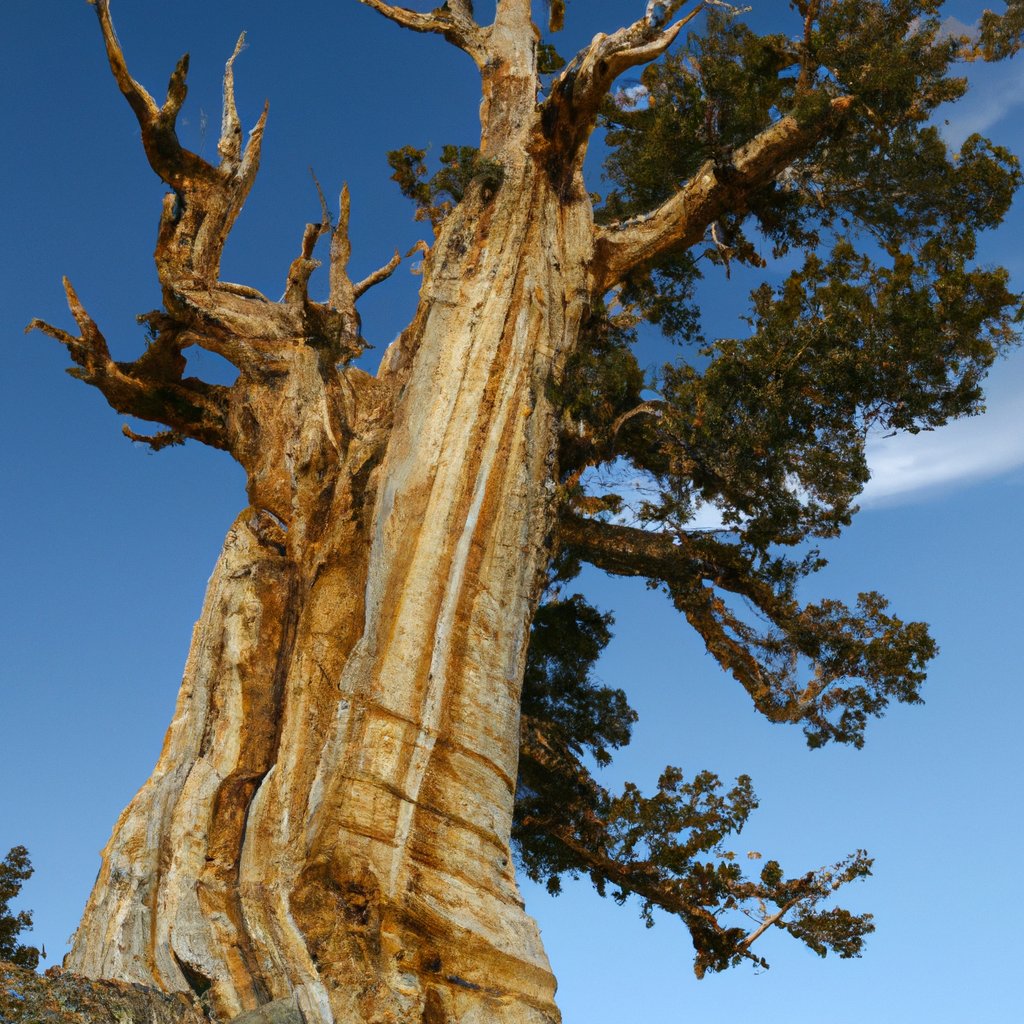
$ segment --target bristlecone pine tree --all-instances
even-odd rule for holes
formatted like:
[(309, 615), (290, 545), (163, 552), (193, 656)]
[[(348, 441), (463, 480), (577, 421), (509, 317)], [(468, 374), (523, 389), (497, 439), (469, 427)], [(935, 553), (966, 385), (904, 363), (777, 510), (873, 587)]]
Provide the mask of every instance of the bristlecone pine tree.
[[(365, 348), (356, 304), (399, 260), (357, 283), (347, 275), (349, 198), (307, 228), (280, 302), (218, 276), (222, 249), (256, 176), (266, 112), (243, 142), (229, 59), (216, 164), (182, 147), (174, 125), (186, 95), (187, 58), (175, 68), (162, 103), (132, 77), (104, 0), (94, 0), (111, 70), (138, 121), (148, 161), (167, 186), (154, 255), (165, 308), (145, 315), (149, 343), (135, 362), (117, 362), (70, 284), (65, 287), (78, 334), (34, 322), (68, 348), (75, 376), (98, 389), (115, 410), (168, 428), (140, 440), (157, 448), (191, 439), (229, 452), (246, 469), (248, 503), (230, 529), (194, 634), (176, 713), (154, 773), (117, 822), (66, 966), (84, 974), (204, 993), (224, 1018), (272, 1000), (293, 999), (309, 1024), (556, 1022), (555, 979), (515, 884), (513, 861), (555, 890), (563, 873), (588, 875), (600, 891), (678, 916), (692, 935), (698, 975), (750, 959), (763, 932), (778, 926), (823, 955), (858, 956), (871, 918), (830, 905), (834, 890), (870, 871), (862, 851), (821, 870), (788, 874), (773, 860), (749, 878), (726, 846), (756, 803), (751, 784), (666, 768), (653, 794), (607, 792), (589, 771), (628, 741), (634, 715), (622, 691), (598, 685), (590, 669), (609, 636), (610, 619), (570, 590), (582, 562), (659, 586), (769, 720), (802, 724), (810, 744), (862, 743), (865, 724), (893, 700), (914, 703), (934, 646), (924, 625), (894, 618), (880, 594), (801, 605), (795, 588), (822, 561), (806, 542), (840, 532), (867, 477), (863, 446), (869, 429), (918, 431), (979, 410), (981, 378), (1012, 334), (1018, 303), (1004, 271), (974, 266), (976, 231), (999, 224), (1021, 179), (1015, 158), (977, 135), (951, 154), (929, 117), (965, 90), (956, 61), (1007, 56), (1019, 47), (1020, 5), (987, 18), (973, 39), (942, 32), (937, 0), (804, 0), (770, 6), (777, 31), (760, 35), (724, 2), (667, 0), (563, 62), (532, 21), (530, 0), (498, 0), (494, 23), (479, 24), (468, 0), (422, 12), (361, 0), (403, 28), (441, 35), (476, 63), (482, 88), (480, 147), (446, 147), (434, 175), (412, 147), (390, 154), (397, 182), (433, 227), (416, 315), (370, 375), (352, 362)], [(788, 277), (754, 291), (745, 338), (706, 341), (693, 296), (698, 278), (787, 256)], [(682, 343), (680, 360), (645, 379), (630, 346), (644, 320)], [(604, 132), (612, 190), (602, 201), (587, 191), (581, 168), (594, 129)], [(183, 375), (188, 346), (223, 355), (239, 372), (230, 387)], [(308, 289), (319, 241), (329, 252), (329, 294), (316, 300)], [(717, 507), (723, 529), (695, 531), (695, 512)], [(629, 486), (596, 488), (603, 478), (649, 481), (642, 504)], [(561, 25), (565, 4), (551, 0), (548, 29)]]

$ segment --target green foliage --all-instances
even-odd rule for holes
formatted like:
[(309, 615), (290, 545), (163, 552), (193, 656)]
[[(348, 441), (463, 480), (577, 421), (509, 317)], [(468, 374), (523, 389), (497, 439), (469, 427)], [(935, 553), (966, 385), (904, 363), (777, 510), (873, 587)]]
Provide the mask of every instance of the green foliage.
[[(1010, 291), (1006, 271), (974, 265), (977, 233), (1000, 222), (1022, 180), (1018, 161), (1008, 151), (974, 135), (953, 154), (929, 120), (938, 106), (962, 96), (964, 81), (951, 73), (965, 42), (941, 32), (938, 1), (825, 2), (793, 4), (800, 16), (785, 31), (761, 36), (739, 19), (713, 15), (684, 47), (643, 71), (644, 102), (606, 105), (607, 175), (614, 186), (598, 216), (607, 221), (635, 216), (664, 202), (708, 160), (726, 172), (733, 151), (787, 113), (803, 121), (837, 95), (855, 99), (845, 122), (741, 207), (723, 213), (701, 250), (676, 255), (634, 273), (590, 326), (594, 334), (618, 336), (617, 360), (629, 345), (616, 325), (652, 322), (685, 347), (684, 355), (644, 382), (658, 414), (638, 417), (610, 438), (607, 417), (566, 440), (566, 480), (587, 482), (586, 467), (629, 465), (650, 484), (635, 512), (640, 524), (683, 538), (701, 505), (717, 507), (728, 534), (716, 540), (689, 536), (690, 550), (700, 549), (688, 577), (668, 569), (652, 572), (721, 663), (744, 684), (759, 710), (774, 721), (802, 722), (813, 746), (832, 740), (862, 744), (864, 723), (894, 700), (917, 702), (925, 664), (936, 650), (924, 626), (887, 616), (877, 595), (866, 595), (855, 610), (835, 601), (799, 608), (795, 583), (824, 564), (815, 554), (791, 559), (778, 550), (839, 533), (849, 522), (868, 475), (864, 446), (870, 431), (926, 431), (981, 409), (983, 377), (999, 354), (1015, 341), (1020, 298)], [(764, 267), (769, 259), (785, 258), (786, 277), (751, 292), (747, 336), (703, 342), (696, 293), (701, 276), (736, 265)], [(600, 507), (612, 509), (631, 495), (608, 495), (605, 479)], [(578, 511), (594, 513), (585, 487), (576, 487)], [(729, 604), (736, 596), (752, 603), (760, 620)], [(1012, 34), (1011, 9), (999, 29)]]
[(982, 14), (978, 41), (980, 45), (979, 50), (974, 54), (988, 60), (1001, 60), (1020, 51), (1024, 34), (1024, 2), (1020, 0), (1007, 0), (1005, 13), (1000, 14), (987, 10)]
[(36, 948), (18, 943), (17, 938), (22, 931), (31, 930), (32, 924), (31, 912), (23, 910), (13, 914), (8, 904), (19, 895), (23, 883), (31, 877), (33, 870), (27, 850), (22, 846), (14, 846), (0, 863), (0, 959), (33, 971), (38, 965), (40, 954)]
[(565, 66), (566, 62), (559, 54), (552, 44), (542, 42), (538, 44), (537, 61), (537, 69), (539, 74), (543, 75), (552, 74)]
[(596, 783), (580, 757), (589, 752), (598, 764), (607, 763), (607, 747), (626, 743), (635, 717), (622, 692), (600, 686), (590, 677), (593, 664), (608, 639), (608, 620), (577, 595), (567, 600), (555, 600), (541, 607), (532, 637), (524, 691), (523, 742), (512, 840), (522, 867), (532, 880), (545, 883), (552, 895), (561, 891), (561, 875), (588, 875), (598, 892), (622, 902), (634, 896), (649, 927), (658, 909), (681, 918), (689, 928), (695, 951), (694, 968), (698, 978), (749, 959), (764, 967), (766, 962), (749, 951), (756, 931), (739, 926), (745, 918), (762, 927), (781, 926), (823, 956), (830, 948), (842, 957), (859, 956), (864, 936), (872, 931), (871, 917), (835, 908), (818, 909), (840, 886), (870, 873), (871, 862), (860, 850), (834, 867), (789, 878), (775, 861), (768, 862), (758, 881), (745, 876), (735, 853), (724, 846), (728, 836), (738, 835), (757, 803), (749, 777), (741, 776), (727, 793), (713, 772), (701, 772), (688, 782), (678, 768), (665, 768), (651, 797), (629, 782), (617, 796)]
[(612, 615), (600, 613), (578, 594), (565, 599), (552, 600), (540, 606), (533, 622), (521, 712), (529, 719), (544, 723), (547, 730), (557, 732), (562, 745), (577, 755), (588, 752), (600, 766), (611, 762), (610, 750), (627, 744), (636, 714), (629, 706), (623, 691), (598, 685), (591, 676), (592, 666), (611, 637)]
[(444, 145), (440, 155), (440, 168), (429, 178), (426, 163), (427, 151), (408, 146), (389, 152), (386, 157), (393, 171), (392, 178), (398, 185), (402, 193), (417, 205), (417, 220), (429, 220), (435, 229), (454, 206), (460, 202), (472, 186), (476, 185), (487, 194), (492, 194), (500, 188), (504, 178), (504, 169), (500, 163), (481, 156), (475, 147)]

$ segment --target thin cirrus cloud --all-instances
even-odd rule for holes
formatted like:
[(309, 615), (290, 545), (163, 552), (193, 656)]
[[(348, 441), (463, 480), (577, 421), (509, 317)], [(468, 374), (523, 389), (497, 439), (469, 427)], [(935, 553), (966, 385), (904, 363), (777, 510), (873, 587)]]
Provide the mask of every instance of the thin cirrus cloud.
[(1024, 104), (1024, 66), (1018, 61), (1004, 61), (992, 64), (976, 63), (963, 68), (970, 84), (966, 95), (954, 104), (939, 109), (937, 120), (946, 143), (953, 149), (958, 149), (969, 136), (975, 133), (984, 134)]

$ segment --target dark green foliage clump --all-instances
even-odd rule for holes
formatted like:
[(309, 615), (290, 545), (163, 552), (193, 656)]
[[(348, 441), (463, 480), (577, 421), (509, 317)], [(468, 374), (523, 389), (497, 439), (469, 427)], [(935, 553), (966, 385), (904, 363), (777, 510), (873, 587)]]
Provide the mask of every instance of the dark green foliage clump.
[(476, 183), (487, 194), (492, 194), (499, 189), (504, 179), (504, 169), (500, 163), (481, 156), (475, 147), (443, 145), (440, 157), (440, 168), (429, 178), (426, 163), (427, 151), (408, 146), (389, 152), (386, 157), (393, 171), (392, 178), (405, 196), (417, 205), (417, 219), (430, 221), (435, 228), (464, 197), (471, 186)]
[[(619, 221), (655, 208), (707, 163), (726, 173), (731, 153), (783, 116), (814, 119), (814, 107), (842, 95), (854, 101), (844, 122), (745, 204), (720, 216), (700, 246), (632, 273), (608, 310), (597, 311), (581, 358), (613, 341), (614, 363), (626, 364), (633, 325), (652, 322), (684, 347), (684, 355), (632, 389), (649, 410), (612, 432), (606, 415), (565, 431), (563, 467), (578, 514), (614, 509), (632, 497), (603, 483), (598, 506), (587, 491), (588, 471), (625, 465), (648, 481), (641, 501), (632, 498), (635, 525), (681, 542), (698, 556), (650, 560), (639, 574), (663, 586), (724, 667), (737, 676), (771, 720), (801, 722), (814, 746), (831, 739), (861, 744), (865, 718), (882, 713), (889, 699), (917, 702), (925, 664), (936, 650), (923, 625), (888, 617), (878, 595), (866, 595), (855, 610), (833, 601), (800, 609), (795, 584), (825, 563), (813, 552), (793, 558), (784, 549), (836, 535), (849, 523), (868, 475), (864, 444), (871, 432), (929, 430), (981, 409), (983, 378), (997, 356), (1015, 341), (1020, 298), (1010, 290), (1007, 272), (974, 264), (977, 233), (1000, 223), (1022, 179), (1018, 162), (1007, 150), (975, 135), (951, 153), (930, 120), (938, 105), (960, 98), (966, 86), (953, 72), (966, 42), (942, 32), (937, 1), (831, 2), (791, 4), (798, 15), (780, 33), (760, 34), (738, 19), (716, 14), (678, 50), (643, 71), (645, 102), (606, 105), (607, 175), (614, 186), (599, 217)], [(786, 277), (753, 289), (745, 336), (704, 341), (696, 293), (702, 276), (739, 265), (756, 268), (785, 256)], [(718, 509), (724, 528), (717, 540), (688, 532), (695, 514), (708, 506)], [(755, 606), (757, 619), (729, 604), (737, 597)], [(806, 666), (813, 681), (801, 686), (795, 678)], [(998, 26), (1012, 35), (1012, 9)]]
[(34, 874), (27, 850), (22, 846), (14, 846), (0, 863), (0, 959), (31, 970), (38, 966), (40, 954), (36, 948), (22, 944), (17, 941), (19, 934), (32, 928), (32, 912), (23, 910), (15, 913), (9, 909), (10, 902), (18, 896), (23, 884)]
[[(1024, 2), (1020, 0), (1006, 0), (1006, 9), (1002, 15), (986, 10), (982, 13), (975, 55), (983, 57), (987, 60), (1001, 60), (1020, 51), (1024, 34)], [(964, 44), (970, 44), (973, 40), (967, 39)]]
[(559, 54), (553, 45), (546, 43), (538, 43), (537, 64), (537, 69), (539, 74), (544, 75), (551, 74), (559, 70), (565, 66), (566, 62)]
[(533, 623), (521, 713), (529, 721), (543, 722), (545, 729), (557, 731), (560, 742), (578, 757), (587, 751), (601, 767), (611, 762), (611, 750), (627, 744), (636, 714), (629, 706), (624, 691), (596, 685), (589, 672), (611, 637), (612, 615), (601, 613), (577, 594), (569, 598), (549, 601), (539, 608)]
[[(688, 782), (679, 768), (667, 767), (659, 779), (656, 793), (648, 798), (631, 782), (616, 796), (597, 783), (584, 763), (589, 758), (600, 767), (610, 763), (611, 751), (628, 743), (636, 716), (623, 691), (602, 685), (593, 675), (594, 665), (610, 638), (611, 615), (601, 613), (577, 594), (564, 599), (555, 590), (538, 611), (533, 628), (524, 683), (520, 770), (513, 833), (514, 848), (527, 875), (557, 895), (564, 874), (589, 876), (599, 893), (623, 902), (633, 895), (640, 901), (641, 914), (650, 927), (657, 909), (680, 917), (690, 930), (695, 950), (694, 968), (699, 977), (749, 959), (761, 966), (768, 965), (749, 950), (758, 928), (740, 927), (742, 920), (759, 922), (758, 927), (781, 926), (823, 956), (830, 949), (842, 957), (860, 956), (864, 936), (873, 931), (871, 916), (820, 905), (845, 883), (870, 874), (871, 861), (861, 850), (832, 867), (789, 878), (775, 861), (769, 861), (757, 880), (744, 875), (740, 858), (725, 845), (730, 836), (738, 835), (757, 802), (749, 777), (743, 775), (724, 793), (718, 776), (704, 770)], [(566, 583), (577, 567), (564, 558), (554, 570), (553, 583)]]

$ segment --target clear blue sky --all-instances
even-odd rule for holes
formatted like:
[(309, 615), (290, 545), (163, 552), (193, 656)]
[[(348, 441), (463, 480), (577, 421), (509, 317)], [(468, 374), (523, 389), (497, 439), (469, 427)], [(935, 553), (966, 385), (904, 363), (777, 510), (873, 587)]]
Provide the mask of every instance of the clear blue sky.
[[(850, 906), (874, 911), (878, 928), (862, 961), (821, 961), (784, 935), (769, 934), (760, 945), (772, 971), (740, 969), (696, 983), (688, 935), (671, 919), (645, 930), (634, 908), (603, 901), (581, 882), (557, 900), (524, 885), (529, 908), (541, 922), (568, 1024), (736, 1020), (798, 1024), (927, 1021), (933, 1024), (1016, 1020), (1021, 1006), (1014, 870), (1024, 838), (1020, 797), (1024, 695), (1020, 513), (1024, 496), (1024, 352), (995, 368), (987, 415), (935, 434), (876, 442), (873, 480), (855, 525), (826, 551), (833, 563), (810, 588), (848, 599), (864, 588), (887, 592), (898, 614), (931, 622), (942, 648), (921, 708), (899, 708), (870, 729), (866, 749), (808, 752), (799, 731), (765, 724), (659, 594), (592, 574), (582, 581), (594, 602), (617, 613), (617, 635), (599, 669), (606, 682), (625, 687), (642, 716), (633, 742), (609, 773), (651, 787), (664, 764), (753, 776), (762, 804), (736, 846), (776, 856), (795, 874), (864, 846), (877, 856), (875, 876), (848, 894)], [(6, 534), (0, 561), (3, 590), (0, 726), (0, 855), (17, 842), (28, 846), (38, 871), (24, 894), (52, 963), (59, 961), (98, 867), (98, 854), (118, 813), (151, 770), (170, 716), (193, 622), (224, 532), (244, 500), (241, 472), (225, 455), (192, 444), (155, 455), (128, 443), (101, 395), (63, 374), (68, 359), (53, 340), (20, 332), (34, 315), (70, 327), (59, 282), (66, 272), (119, 358), (136, 355), (143, 341), (133, 316), (159, 304), (151, 256), (162, 188), (143, 160), (135, 123), (108, 75), (93, 13), (83, 0), (6, 0), (5, 9), (2, 193), (2, 469)], [(309, 165), (332, 194), (347, 179), (353, 195), (354, 274), (368, 272), (423, 233), (389, 178), (384, 153), (397, 146), (473, 142), (479, 96), (470, 61), (439, 40), (406, 33), (349, 0), (284, 4), (267, 0), (120, 0), (113, 12), (135, 76), (159, 94), (178, 55), (190, 49), (193, 69), (182, 137), (192, 148), (216, 148), (221, 70), (240, 29), (249, 30), (249, 47), (236, 66), (242, 120), (252, 124), (265, 97), (271, 100), (263, 169), (227, 252), (224, 277), (279, 295), (306, 221), (319, 215)], [(954, 145), (976, 127), (1011, 147), (1024, 137), (1024, 61), (970, 71), (975, 89), (948, 117), (947, 136)], [(404, 270), (364, 302), (364, 330), (380, 351), (410, 317), (418, 281)], [(570, 5), (564, 52), (639, 15), (639, 2), (578, 0)], [(987, 241), (981, 259), (1008, 265), (1024, 289), (1021, 204), (1007, 226)], [(733, 331), (723, 312), (743, 309), (744, 285), (705, 296), (712, 331)], [(200, 376), (220, 373), (215, 356), (197, 352), (192, 365)], [(785, 16), (782, 0), (756, 0), (759, 16)], [(970, 24), (982, 5), (964, 1), (948, 11)]]

